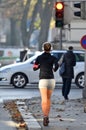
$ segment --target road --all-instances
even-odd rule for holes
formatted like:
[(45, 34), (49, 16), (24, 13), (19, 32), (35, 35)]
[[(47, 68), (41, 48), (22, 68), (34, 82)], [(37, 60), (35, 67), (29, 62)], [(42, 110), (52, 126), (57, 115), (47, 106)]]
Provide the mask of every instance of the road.
[[(4, 101), (2, 100), (16, 99), (23, 99), (35, 97), (40, 96), (39, 89), (37, 88), (28, 88), (28, 87), (23, 89), (19, 89), (11, 88), (10, 86), (6, 87), (8, 86), (4, 87), (6, 86), (2, 87), (4, 86), (0, 86), (0, 102)], [(82, 98), (82, 93), (83, 89), (76, 88), (72, 88), (69, 96), (70, 99), (81, 98)], [(61, 88), (57, 88), (55, 89), (53, 94), (56, 95), (57, 95), (61, 98), (63, 98), (61, 94)]]

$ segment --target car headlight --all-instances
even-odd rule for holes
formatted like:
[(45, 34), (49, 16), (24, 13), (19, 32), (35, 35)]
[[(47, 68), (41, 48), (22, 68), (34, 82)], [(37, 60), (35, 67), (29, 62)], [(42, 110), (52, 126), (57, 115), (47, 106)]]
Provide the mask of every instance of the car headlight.
[(8, 68), (4, 69), (0, 69), (0, 73), (6, 73), (10, 72), (11, 68)]

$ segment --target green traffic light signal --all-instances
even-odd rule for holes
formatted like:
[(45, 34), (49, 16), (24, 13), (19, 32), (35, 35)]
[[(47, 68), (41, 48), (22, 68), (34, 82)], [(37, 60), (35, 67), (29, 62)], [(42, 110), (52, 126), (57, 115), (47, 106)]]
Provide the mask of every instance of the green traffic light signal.
[(56, 20), (55, 23), (55, 27), (63, 27), (63, 23), (62, 20)]

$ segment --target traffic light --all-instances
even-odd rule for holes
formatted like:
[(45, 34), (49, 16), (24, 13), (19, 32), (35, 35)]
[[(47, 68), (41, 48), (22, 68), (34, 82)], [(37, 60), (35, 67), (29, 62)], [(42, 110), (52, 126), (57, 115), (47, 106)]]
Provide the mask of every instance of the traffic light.
[(55, 5), (55, 27), (63, 27), (64, 21), (64, 2), (56, 2)]
[(80, 17), (81, 17), (81, 3), (80, 2), (78, 3), (74, 3), (74, 7), (80, 10), (77, 11), (77, 9), (74, 13), (75, 16)]
[(74, 3), (74, 7), (77, 8), (75, 12), (74, 11), (74, 15), (81, 18), (82, 19), (86, 19), (86, 12), (85, 14), (86, 10), (86, 1), (81, 1), (83, 2), (78, 2)]

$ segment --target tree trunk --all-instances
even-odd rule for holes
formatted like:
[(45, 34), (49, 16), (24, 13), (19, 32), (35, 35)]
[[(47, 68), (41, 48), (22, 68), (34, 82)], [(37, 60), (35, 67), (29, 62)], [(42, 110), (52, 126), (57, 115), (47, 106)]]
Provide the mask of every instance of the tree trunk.
[(10, 18), (11, 28), (11, 44), (12, 46), (16, 46), (17, 45), (16, 32), (16, 21), (12, 18)]
[(24, 11), (23, 16), (21, 21), (21, 25), (22, 39), (24, 47), (27, 47), (28, 43), (27, 42), (27, 18), (28, 12), (30, 5), (31, 0), (27, 0), (27, 1)]
[[(48, 35), (50, 24), (52, 13), (53, 8), (52, 4), (53, 6), (53, 1), (47, 0), (46, 3), (42, 16), (41, 21), (41, 28), (38, 41), (39, 45), (39, 46), (38, 50), (41, 51), (42, 49), (42, 44), (47, 41)], [(50, 2), (50, 4), (48, 3)]]
[(43, 7), (41, 6), (42, 2), (43, 1), (39, 0), (38, 1), (35, 6), (34, 9), (31, 22), (29, 29), (29, 31), (27, 35), (28, 35), (27, 39), (28, 41), (27, 44), (30, 40), (31, 35), (33, 32), (34, 28), (34, 24), (36, 17), (37, 14), (40, 6)]

